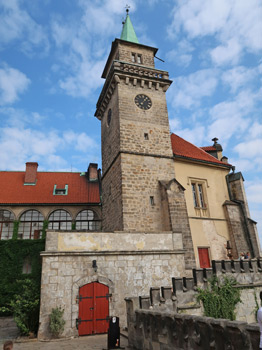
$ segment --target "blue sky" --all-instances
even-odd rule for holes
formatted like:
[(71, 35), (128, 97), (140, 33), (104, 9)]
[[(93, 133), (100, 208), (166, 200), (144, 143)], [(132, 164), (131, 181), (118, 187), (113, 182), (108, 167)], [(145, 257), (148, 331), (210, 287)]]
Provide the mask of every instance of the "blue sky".
[[(100, 144), (100, 123), (94, 116), (96, 102), (103, 84), (101, 74), (113, 40), (120, 37), (125, 11), (126, 0), (0, 0), (0, 170), (24, 170), (26, 161), (38, 161), (40, 170), (51, 170), (86, 171), (89, 162), (97, 162), (101, 167)], [(129, 0), (130, 16), (140, 43), (160, 48), (157, 54), (165, 63), (156, 60), (157, 68), (169, 71), (173, 83), (167, 94), (167, 98), (171, 130), (187, 140), (199, 146), (212, 145), (212, 137), (218, 137), (231, 164), (236, 165), (236, 171), (242, 171), (252, 218), (259, 222), (259, 231), (262, 236), (262, 90), (261, 86), (262, 62), (262, 4), (260, 0)]]

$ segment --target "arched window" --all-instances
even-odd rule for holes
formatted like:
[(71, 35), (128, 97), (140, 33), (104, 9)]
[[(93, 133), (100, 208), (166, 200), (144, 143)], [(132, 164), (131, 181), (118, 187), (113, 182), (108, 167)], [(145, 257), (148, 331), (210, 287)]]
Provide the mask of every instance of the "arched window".
[(11, 212), (7, 210), (0, 210), (0, 239), (3, 240), (11, 239), (13, 234), (14, 220), (14, 214)]
[(67, 230), (71, 230), (72, 228), (72, 220), (71, 216), (67, 211), (63, 210), (56, 210), (50, 214), (49, 219), (48, 229)]
[(84, 210), (80, 212), (79, 212), (76, 218), (76, 230), (80, 230), (82, 229), (94, 231), (98, 231), (101, 230), (101, 220), (99, 220), (97, 215), (94, 211), (90, 210)]
[(39, 211), (35, 210), (29, 210), (27, 211), (21, 215), (20, 220), (18, 231), (18, 238), (23, 239), (37, 239), (41, 238), (44, 218), (42, 214)]

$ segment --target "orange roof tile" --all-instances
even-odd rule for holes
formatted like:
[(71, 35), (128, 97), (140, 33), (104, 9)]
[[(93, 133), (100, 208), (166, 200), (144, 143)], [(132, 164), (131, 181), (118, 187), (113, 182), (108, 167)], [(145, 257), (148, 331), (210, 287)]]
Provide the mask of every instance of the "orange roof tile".
[(202, 147), (199, 147), (202, 149), (207, 152), (208, 151), (216, 151), (216, 148), (213, 146), (206, 146)]
[[(25, 172), (1, 171), (0, 174), (0, 204), (65, 204), (88, 203), (93, 204), (100, 203), (99, 185), (98, 182), (88, 182), (87, 176), (80, 176), (80, 173), (58, 172), (37, 172), (37, 178), (36, 185), (24, 185)], [(57, 185), (56, 188), (65, 188), (65, 185), (68, 185), (68, 195), (53, 195), (54, 185)]]
[(171, 139), (173, 154), (178, 157), (190, 159), (207, 163), (211, 163), (226, 167), (231, 167), (231, 165), (223, 162), (212, 156), (206, 152), (202, 149), (194, 145), (175, 134), (171, 133)]

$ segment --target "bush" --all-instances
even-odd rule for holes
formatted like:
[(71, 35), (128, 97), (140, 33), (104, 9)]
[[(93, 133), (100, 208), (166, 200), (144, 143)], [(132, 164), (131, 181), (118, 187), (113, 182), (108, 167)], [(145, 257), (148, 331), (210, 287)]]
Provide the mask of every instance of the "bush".
[(55, 307), (57, 308), (53, 308), (51, 313), (50, 316), (50, 321), (49, 325), (51, 334), (56, 337), (57, 337), (62, 333), (64, 329), (65, 321), (63, 318), (64, 311), (65, 310), (60, 307)]
[(236, 288), (236, 280), (232, 278), (226, 277), (220, 280), (214, 275), (208, 282), (207, 288), (205, 289), (198, 288), (197, 300), (202, 301), (204, 309), (204, 315), (209, 317), (220, 318), (235, 320), (235, 309), (238, 302), (241, 302), (240, 295), (240, 289)]
[(40, 292), (38, 287), (29, 279), (22, 280), (18, 281), (17, 280), (17, 284), (20, 288), (20, 293), (14, 296), (14, 300), (11, 301), (10, 305), (13, 313), (14, 319), (22, 335), (28, 335), (30, 331), (36, 334), (38, 329), (39, 317)]

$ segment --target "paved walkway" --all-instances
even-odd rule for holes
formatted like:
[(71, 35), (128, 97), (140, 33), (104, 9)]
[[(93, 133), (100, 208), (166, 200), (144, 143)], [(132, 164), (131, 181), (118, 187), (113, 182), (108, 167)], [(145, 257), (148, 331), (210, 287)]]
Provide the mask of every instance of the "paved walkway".
[[(86, 336), (67, 340), (45, 341), (44, 342), (40, 341), (33, 341), (18, 343), (14, 343), (14, 350), (56, 350), (60, 349), (71, 350), (100, 350), (107, 349), (107, 335), (96, 335), (92, 336)], [(120, 343), (121, 347), (125, 347), (126, 350), (133, 350), (127, 347), (128, 342), (125, 337), (121, 336)]]

